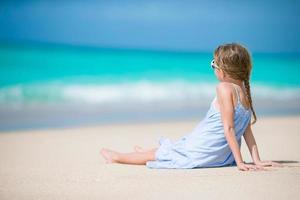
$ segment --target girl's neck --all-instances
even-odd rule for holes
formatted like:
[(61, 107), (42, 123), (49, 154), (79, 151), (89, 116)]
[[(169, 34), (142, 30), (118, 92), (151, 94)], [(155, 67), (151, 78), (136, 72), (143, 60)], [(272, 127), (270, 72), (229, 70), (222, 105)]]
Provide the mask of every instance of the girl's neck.
[(240, 80), (238, 80), (230, 78), (226, 78), (220, 82), (228, 82), (233, 83), (237, 85), (238, 85), (243, 88), (243, 82)]

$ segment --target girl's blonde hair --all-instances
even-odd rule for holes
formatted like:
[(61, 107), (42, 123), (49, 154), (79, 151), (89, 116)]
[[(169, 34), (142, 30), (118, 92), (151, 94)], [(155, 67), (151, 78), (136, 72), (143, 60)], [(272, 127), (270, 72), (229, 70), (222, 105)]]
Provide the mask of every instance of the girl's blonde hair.
[(252, 102), (250, 87), (250, 83), (249, 83), (251, 71), (252, 69), (252, 64), (251, 57), (247, 49), (243, 46), (239, 44), (235, 43), (229, 43), (231, 44), (226, 44), (218, 46), (215, 50), (214, 53), (214, 58), (217, 65), (227, 74), (232, 78), (234, 79), (243, 81), (244, 85), (246, 89), (246, 94), (254, 119), (255, 120), (251, 123), (254, 124), (257, 120), (256, 113), (255, 113)]

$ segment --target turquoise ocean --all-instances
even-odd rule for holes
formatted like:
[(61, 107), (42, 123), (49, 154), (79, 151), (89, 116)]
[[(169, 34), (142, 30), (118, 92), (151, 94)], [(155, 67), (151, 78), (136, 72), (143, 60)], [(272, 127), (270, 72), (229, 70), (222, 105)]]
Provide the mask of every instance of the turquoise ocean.
[[(114, 123), (177, 119), (201, 119), (205, 114), (211, 101), (215, 95), (215, 87), (218, 83), (210, 66), (212, 58), (212, 52), (192, 52), (153, 50), (105, 48), (86, 47), (35, 43), (14, 44), (8, 43), (0, 43), (0, 130), (10, 130), (32, 128), (59, 127), (63, 126), (108, 123)], [(253, 69), (251, 77), (252, 96), (255, 109), (259, 116), (270, 115), (300, 115), (300, 55), (293, 53), (253, 53)]]

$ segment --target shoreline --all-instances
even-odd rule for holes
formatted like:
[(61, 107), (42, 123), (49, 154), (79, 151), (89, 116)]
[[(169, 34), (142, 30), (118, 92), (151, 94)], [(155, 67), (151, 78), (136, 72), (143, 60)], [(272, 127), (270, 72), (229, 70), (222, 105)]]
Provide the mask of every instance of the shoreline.
[[(199, 103), (191, 103), (175, 102), (167, 104), (155, 103), (125, 104), (127, 106), (121, 105), (110, 106), (84, 105), (78, 104), (70, 105), (66, 104), (56, 105), (47, 105), (10, 108), (10, 107), (0, 107), (0, 132), (7, 131), (29, 130), (33, 130), (57, 128), (68, 128), (84, 126), (89, 126), (110, 124), (143, 123), (165, 121), (203, 120), (210, 106), (210, 100), (204, 100)], [(261, 101), (253, 106), (258, 117), (258, 118), (271, 117), (277, 117), (300, 116), (300, 108), (297, 100), (291, 102), (277, 101), (273, 101), (271, 105), (269, 101)]]

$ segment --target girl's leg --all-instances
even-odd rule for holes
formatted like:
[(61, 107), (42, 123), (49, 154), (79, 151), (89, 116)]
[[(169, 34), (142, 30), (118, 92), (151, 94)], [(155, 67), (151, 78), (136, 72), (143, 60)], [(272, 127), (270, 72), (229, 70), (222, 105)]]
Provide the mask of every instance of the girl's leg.
[(147, 161), (154, 160), (155, 160), (155, 153), (157, 149), (158, 148), (155, 148), (151, 150), (143, 152), (142, 152), (122, 153), (111, 150), (104, 148), (101, 151), (102, 156), (106, 159), (106, 163), (115, 163), (130, 164), (145, 165)]

